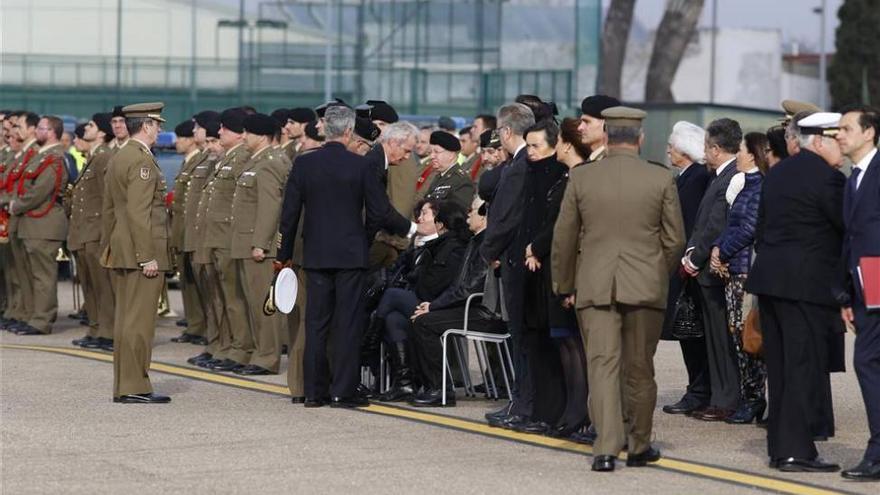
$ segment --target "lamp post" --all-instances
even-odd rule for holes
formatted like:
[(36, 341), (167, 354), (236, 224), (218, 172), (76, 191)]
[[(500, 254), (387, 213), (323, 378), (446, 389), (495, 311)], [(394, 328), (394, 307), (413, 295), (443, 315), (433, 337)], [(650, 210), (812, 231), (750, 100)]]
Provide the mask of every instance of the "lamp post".
[(820, 21), (819, 64), (819, 107), (825, 110), (827, 103), (826, 95), (827, 91), (827, 67), (826, 44), (826, 28), (827, 0), (821, 0), (821, 6), (813, 9), (814, 13), (819, 15)]

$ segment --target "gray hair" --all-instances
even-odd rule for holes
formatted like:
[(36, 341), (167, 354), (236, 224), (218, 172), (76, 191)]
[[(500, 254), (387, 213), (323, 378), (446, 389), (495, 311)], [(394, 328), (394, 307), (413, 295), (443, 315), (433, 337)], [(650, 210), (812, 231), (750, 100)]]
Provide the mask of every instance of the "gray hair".
[(522, 136), (528, 128), (535, 124), (535, 119), (533, 111), (526, 105), (518, 103), (512, 103), (500, 107), (497, 113), (497, 121), (498, 129), (505, 127), (509, 127), (515, 135)]
[(379, 142), (404, 142), (411, 139), (418, 141), (420, 130), (410, 122), (400, 121), (395, 123), (387, 125), (379, 137)]
[(325, 114), (323, 128), (326, 139), (336, 139), (343, 136), (345, 132), (353, 129), (355, 124), (355, 111), (349, 107), (338, 105), (327, 107)]
[(638, 145), (642, 134), (642, 130), (641, 127), (624, 126), (611, 126), (606, 123), (605, 127), (608, 139), (607, 140), (609, 145), (621, 144)]
[(705, 131), (700, 127), (692, 123), (685, 121), (678, 121), (673, 127), (669, 140), (670, 146), (679, 152), (684, 154), (694, 162), (701, 163), (705, 163)]

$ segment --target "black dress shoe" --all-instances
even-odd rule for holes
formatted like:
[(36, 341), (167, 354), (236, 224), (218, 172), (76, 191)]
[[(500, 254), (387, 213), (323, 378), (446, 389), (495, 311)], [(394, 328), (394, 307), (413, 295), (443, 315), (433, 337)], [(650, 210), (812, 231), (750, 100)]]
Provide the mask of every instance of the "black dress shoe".
[(10, 330), (14, 329), (15, 326), (20, 323), (18, 320), (14, 319), (7, 319), (1, 324), (0, 325), (0, 329), (5, 330)]
[(226, 359), (210, 367), (211, 370), (224, 372), (225, 371), (232, 371), (237, 368), (244, 365), (230, 359)]
[(801, 459), (793, 458), (779, 459), (776, 469), (785, 472), (835, 472), (840, 470), (840, 466), (836, 464), (827, 462), (817, 457), (813, 459)]
[(176, 337), (169, 339), (172, 341), (170, 342), (181, 343), (188, 343), (192, 342), (193, 338), (195, 338), (196, 337), (185, 332), (182, 333), (182, 334)]
[(696, 419), (709, 422), (724, 421), (735, 412), (732, 410), (715, 407), (710, 407), (704, 410), (692, 412), (691, 417)]
[(102, 345), (102, 338), (91, 338), (82, 344), (81, 343), (81, 347), (88, 349), (100, 349)]
[(193, 336), (192, 341), (191, 339), (190, 344), (201, 346), (205, 346), (209, 344), (206, 338), (202, 336)]
[(575, 442), (583, 444), (592, 446), (597, 438), (597, 431), (592, 423), (585, 431), (579, 431), (572, 434), (569, 439)]
[(706, 404), (687, 398), (684, 398), (673, 404), (663, 406), (662, 411), (668, 414), (688, 414), (698, 409), (705, 407)]
[(592, 465), (592, 471), (601, 472), (609, 472), (614, 471), (616, 458), (615, 456), (607, 455), (599, 455), (594, 458)]
[(551, 428), (549, 424), (543, 421), (532, 421), (522, 424), (521, 424), (514, 428), (517, 431), (524, 433), (545, 435), (549, 432)]
[(485, 414), (485, 417), (487, 421), (494, 419), (501, 419), (509, 415), (513, 405), (513, 402), (508, 402), (508, 404), (498, 410), (490, 412)]
[(45, 334), (38, 329), (27, 324), (23, 326), (19, 327), (14, 333), (17, 335), (27, 336), (34, 335), (43, 335)]
[(330, 402), (330, 408), (356, 408), (368, 406), (370, 404), (368, 399), (364, 397), (354, 396), (356, 397), (333, 397)]
[(267, 375), (276, 374), (269, 370), (259, 366), (255, 365), (248, 365), (241, 368), (234, 369), (233, 372), (239, 375), (246, 376)]
[(77, 312), (66, 315), (71, 319), (79, 320), (87, 318), (87, 314), (84, 309), (82, 309)]
[(209, 360), (211, 360), (213, 356), (209, 352), (204, 352), (200, 354), (187, 359), (188, 364), (197, 365), (197, 363)]
[(114, 348), (114, 343), (113, 339), (99, 338), (100, 344), (100, 349), (105, 351), (112, 352), (113, 352)]
[(134, 394), (124, 395), (114, 398), (112, 402), (119, 403), (125, 403), (162, 404), (171, 402), (171, 398), (167, 396), (163, 396), (151, 393), (145, 394)]
[(661, 457), (660, 451), (652, 446), (649, 446), (647, 450), (639, 454), (628, 454), (626, 464), (629, 467), (644, 467), (649, 463), (653, 463), (659, 461)]
[(95, 340), (97, 340), (97, 338), (87, 335), (83, 337), (72, 341), (72, 344), (76, 346), (85, 347), (85, 345)]
[[(408, 402), (411, 405), (417, 407), (443, 407), (443, 400), (442, 389), (436, 389), (434, 390), (429, 390), (411, 397)], [(456, 405), (455, 394), (450, 388), (448, 391), (447, 389), (446, 403), (446, 407), (453, 407)]]
[(188, 326), (188, 323), (186, 319), (185, 318), (183, 319), (177, 320), (175, 324), (179, 327), (184, 327), (184, 328)]
[(876, 461), (862, 460), (860, 464), (855, 467), (845, 470), (841, 474), (842, 477), (846, 479), (860, 481), (880, 481), (880, 461)]
[(304, 404), (306, 400), (307, 399), (303, 396), (296, 396), (291, 398), (291, 402), (294, 404)]
[(212, 359), (207, 359), (195, 362), (196, 366), (208, 369), (213, 369), (213, 366), (220, 364), (225, 361), (221, 359), (211, 358)]
[(500, 427), (506, 429), (511, 430), (515, 430), (522, 427), (526, 424), (531, 422), (531, 418), (521, 415), (510, 415), (501, 423)]
[(317, 408), (322, 407), (328, 404), (329, 400), (328, 398), (311, 398), (305, 397), (303, 403), (305, 408)]
[(281, 355), (288, 355), (289, 353), (289, 349), (288, 345), (284, 344), (283, 343), (281, 350)]

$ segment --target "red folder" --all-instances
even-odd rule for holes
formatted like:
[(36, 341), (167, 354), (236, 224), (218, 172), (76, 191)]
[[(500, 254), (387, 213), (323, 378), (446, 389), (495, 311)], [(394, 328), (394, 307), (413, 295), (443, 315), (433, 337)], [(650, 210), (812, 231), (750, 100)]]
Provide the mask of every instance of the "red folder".
[(867, 309), (880, 309), (880, 256), (874, 257), (862, 257), (858, 268), (859, 276)]

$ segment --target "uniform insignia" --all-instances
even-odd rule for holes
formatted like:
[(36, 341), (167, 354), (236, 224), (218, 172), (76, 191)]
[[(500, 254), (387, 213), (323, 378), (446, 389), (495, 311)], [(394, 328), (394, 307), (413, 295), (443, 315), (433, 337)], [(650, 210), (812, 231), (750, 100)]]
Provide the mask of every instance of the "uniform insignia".
[(150, 176), (150, 168), (148, 167), (142, 167), (139, 172), (141, 180), (149, 180)]

